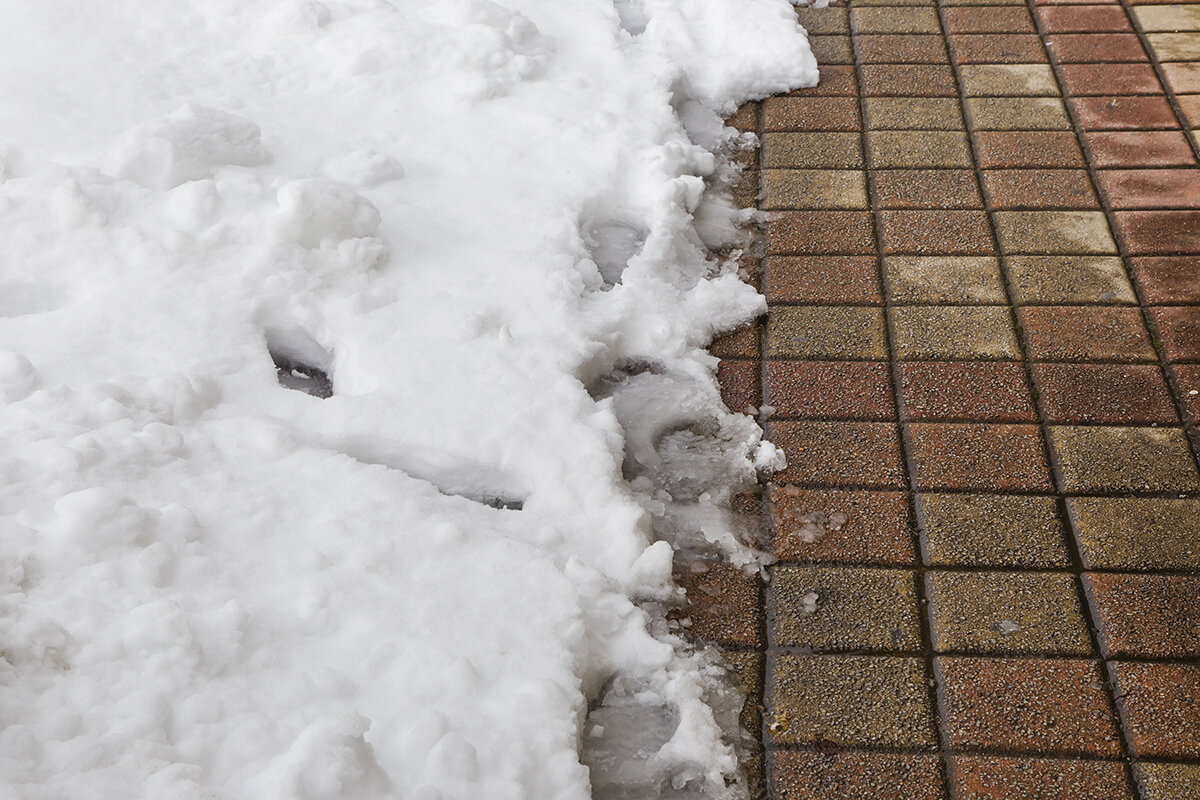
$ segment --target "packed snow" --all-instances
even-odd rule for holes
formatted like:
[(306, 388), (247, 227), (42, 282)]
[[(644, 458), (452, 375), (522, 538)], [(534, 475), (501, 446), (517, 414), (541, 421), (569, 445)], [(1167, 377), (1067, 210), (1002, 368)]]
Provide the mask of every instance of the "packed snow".
[(730, 202), (731, 154), (755, 143), (720, 123), (741, 101), (816, 82), (816, 68), (788, 0), (7, 0), (0, 35), (0, 795), (24, 799), (155, 798), (238, 800), (733, 797), (741, 790), (718, 662), (674, 635), (663, 612), (681, 599), (670, 577), (677, 552), (721, 556), (752, 569), (761, 557), (739, 539), (727, 498), (782, 463), (752, 418), (721, 406), (707, 343), (762, 311), (762, 299), (738, 279), (734, 260), (747, 216)]

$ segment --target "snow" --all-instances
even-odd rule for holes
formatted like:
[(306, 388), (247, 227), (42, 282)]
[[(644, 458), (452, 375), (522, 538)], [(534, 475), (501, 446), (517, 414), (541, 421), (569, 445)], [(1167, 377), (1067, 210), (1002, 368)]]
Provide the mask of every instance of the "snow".
[(744, 243), (727, 190), (730, 150), (753, 144), (718, 120), (746, 99), (816, 82), (816, 68), (787, 0), (243, 0), (8, 1), (0, 41), (0, 792), (19, 798), (573, 798), (737, 795), (727, 691), (711, 654), (689, 648), (667, 627), (663, 610), (681, 597), (670, 579), (675, 552), (720, 554), (752, 569), (762, 558), (742, 543), (727, 507), (729, 494), (782, 463), (753, 420), (721, 406), (706, 344), (762, 310), (762, 300), (708, 251)]

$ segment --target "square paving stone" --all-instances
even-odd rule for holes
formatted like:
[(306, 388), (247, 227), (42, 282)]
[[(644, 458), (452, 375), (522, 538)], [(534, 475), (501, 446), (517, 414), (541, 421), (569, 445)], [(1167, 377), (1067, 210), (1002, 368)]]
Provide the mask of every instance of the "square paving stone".
[(1071, 124), (1062, 101), (1055, 97), (970, 97), (965, 101), (972, 130), (1071, 130)]
[(1199, 664), (1116, 663), (1111, 664), (1117, 687), (1117, 699), (1132, 754), (1138, 758), (1170, 758), (1195, 759), (1200, 750), (1200, 670)]
[(1039, 402), (1045, 421), (1057, 423), (1165, 424), (1177, 423), (1177, 415), (1161, 371), (1156, 365), (1071, 364), (1038, 364), (1033, 367), (1034, 378), (1039, 390)]
[(773, 97), (765, 100), (762, 107), (764, 131), (858, 131), (860, 127), (858, 100), (852, 97)]
[(993, 659), (945, 656), (934, 658), (945, 735), (951, 747), (967, 751), (994, 749), (1020, 753), (1115, 757), (1121, 754), (1118, 733), (1104, 691), (1104, 679), (1096, 662), (1088, 660)]
[(780, 212), (769, 215), (766, 226), (767, 253), (773, 255), (873, 255), (875, 251), (874, 230), (870, 213), (863, 211), (806, 211), (802, 212)]
[(856, 36), (859, 59), (861, 64), (944, 64), (949, 62), (943, 37), (939, 35), (886, 35), (864, 35)]
[(843, 132), (780, 132), (763, 134), (762, 164), (767, 168), (803, 168), (854, 169), (863, 167), (860, 134)]
[(887, 347), (882, 309), (841, 306), (774, 306), (768, 317), (766, 336), (766, 353), (768, 357), (791, 356), (808, 358), (857, 359), (887, 359)]
[(1074, 575), (1067, 573), (996, 572), (951, 572), (936, 570), (925, 574), (933, 646), (937, 652), (1009, 654), (1051, 654), (1090, 655), (1092, 648)]
[(958, 489), (984, 491), (1027, 491), (1044, 492), (1052, 489), (1040, 431), (1037, 425), (992, 424), (911, 423), (907, 429), (910, 455), (918, 487), (923, 490), (944, 489)]
[(1135, 170), (1104, 170), (1097, 173), (1098, 181), (1112, 208), (1200, 208), (1200, 169), (1139, 169)]
[(1143, 31), (1154, 32), (1200, 31), (1200, 8), (1183, 4), (1172, 4), (1152, 7), (1139, 7), (1132, 10), (1134, 15)]
[(822, 487), (862, 487), (897, 489), (904, 487), (904, 475), (900, 453), (898, 432), (893, 424), (872, 422), (804, 422), (772, 421), (767, 424), (768, 438), (784, 451), (789, 465), (774, 477), (778, 481)]
[(918, 516), (922, 531), (922, 544), (925, 563), (930, 566), (1063, 568), (1070, 565), (1064, 530), (1053, 498), (1021, 495), (922, 493), (918, 499)]
[(882, 233), (883, 249), (884, 253), (984, 255), (994, 252), (990, 227), (986, 213), (982, 211), (887, 210), (877, 213)]
[(1111, 32), (1132, 31), (1131, 26), (1123, 8), (1119, 6), (1085, 6), (1081, 7), (1063, 6), (1042, 6), (1036, 9), (1045, 33), (1097, 32)]
[(1113, 214), (1127, 251), (1134, 255), (1163, 255), (1200, 253), (1200, 211), (1118, 211)]
[(874, 130), (867, 133), (868, 155), (872, 169), (921, 168), (954, 167), (972, 168), (972, 160), (965, 133), (950, 131), (882, 131)]
[(1069, 94), (1073, 96), (1161, 94), (1163, 90), (1151, 66), (1147, 63), (1133, 63), (1103, 64), (1066, 64), (1061, 67), (1064, 84)]
[(947, 307), (927, 306), (902, 306), (890, 310), (894, 333), (894, 344), (897, 357), (906, 360), (1012, 360), (1021, 357), (1008, 310), (1001, 307), (962, 306)]
[(843, 747), (863, 746), (931, 750), (937, 746), (923, 660), (919, 658), (780, 654), (771, 659), (768, 723), (771, 739), (778, 744), (825, 744)]
[(718, 365), (717, 375), (723, 401), (730, 410), (737, 412), (743, 412), (750, 408), (757, 408), (761, 403), (761, 392), (758, 375), (760, 361), (745, 359), (722, 359)]
[(1166, 356), (1169, 361), (1200, 361), (1200, 306), (1161, 306), (1149, 310)]
[(1020, 169), (1016, 170), (987, 170), (982, 173), (983, 184), (988, 196), (990, 207), (996, 209), (1049, 208), (1060, 209), (1094, 209), (1099, 207), (1088, 173), (1083, 170), (1039, 170)]
[(1053, 71), (1047, 63), (1029, 64), (993, 64), (963, 65), (960, 69), (964, 95), (969, 97), (1002, 96), (1046, 96), (1057, 97), (1060, 93)]
[(1147, 57), (1136, 34), (1132, 33), (1067, 33), (1049, 35), (1047, 48), (1056, 62), (1061, 64), (1072, 63), (1112, 63), (1146, 61)]
[(768, 755), (771, 796), (788, 800), (861, 800), (868, 797), (874, 800), (943, 800), (941, 760), (933, 755), (890, 754), (846, 751), (828, 753), (787, 750), (775, 750)]
[(868, 97), (865, 101), (866, 122), (868, 129), (945, 130), (962, 130), (964, 126), (959, 101), (955, 98), (926, 97)]
[(1143, 800), (1192, 800), (1200, 796), (1200, 764), (1184, 764), (1137, 762), (1132, 766)]
[(1132, 800), (1122, 763), (1066, 759), (1016, 758), (971, 756), (952, 756), (949, 760), (949, 769), (955, 789), (955, 800), (1107, 800)]
[(1133, 308), (1119, 308), (1095, 306), (1027, 306), (1018, 310), (1018, 317), (1024, 330), (1031, 359), (1045, 361), (1102, 361), (1137, 362), (1156, 361), (1156, 355), (1145, 330), (1140, 310)]
[(1098, 628), (1101, 648), (1105, 658), (1124, 657), (1168, 659), (1200, 659), (1200, 575), (1147, 575), (1108, 573), (1084, 573), (1083, 581)]
[(763, 629), (764, 619), (760, 604), (760, 582), (757, 575), (749, 575), (733, 565), (712, 562), (676, 570), (675, 580), (686, 592), (687, 604), (680, 614), (690, 619), (689, 633), (691, 637), (707, 642), (752, 647), (764, 646)]
[(814, 57), (819, 65), (853, 65), (855, 61), (851, 37), (847, 35), (814, 35), (809, 38), (809, 45)]
[(1089, 147), (1094, 165), (1100, 168), (1125, 167), (1158, 167), (1195, 165), (1195, 159), (1184, 135), (1178, 131), (1142, 131), (1120, 132), (1088, 131), (1083, 133)]
[(1035, 29), (1028, 12), (1024, 7), (1009, 7), (963, 8), (946, 8), (945, 15), (947, 28), (950, 33), (1033, 33)]
[(1117, 250), (1103, 213), (1098, 211), (998, 211), (995, 216), (1000, 245), (1007, 254), (1115, 254)]
[(763, 197), (761, 208), (768, 210), (787, 209), (863, 209), (868, 207), (865, 172), (845, 170), (768, 169), (762, 171)]
[(902, 304), (929, 304), (950, 303), (1005, 304), (1006, 296), (998, 259), (993, 256), (888, 256), (884, 260), (891, 302)]
[(772, 407), (776, 418), (804, 418), (886, 420), (895, 419), (895, 409), (890, 382), (890, 370), (887, 361), (780, 361), (772, 360), (765, 363), (764, 390), (767, 404)]
[(821, 34), (850, 34), (849, 17), (849, 9), (843, 6), (830, 6), (823, 8), (809, 7), (796, 8), (798, 21), (810, 35)]
[(864, 96), (956, 97), (957, 91), (952, 68), (944, 64), (865, 64), (858, 68)]
[(1065, 492), (1072, 493), (1136, 492), (1181, 492), (1200, 491), (1200, 480), (1183, 432), (1179, 429), (1143, 427), (1095, 427), (1051, 426), (1048, 431)]
[(1169, 569), (1200, 571), (1200, 500), (1190, 499), (1076, 497), (1068, 499), (1067, 504), (1084, 566), (1088, 569), (1164, 570)]
[(795, 486), (775, 486), (768, 489), (769, 506), (773, 532), (772, 554), (782, 561), (795, 561), (809, 563), (852, 563), (886, 566), (915, 565), (913, 535), (908, 523), (907, 497), (901, 492), (881, 492), (803, 489)]
[(1010, 256), (1005, 261), (1016, 302), (1020, 305), (1085, 303), (1098, 304), (1136, 304), (1137, 298), (1127, 278), (1121, 261), (1118, 257), (1100, 256)]
[(1193, 33), (1151, 33), (1146, 37), (1155, 56), (1160, 62), (1188, 62), (1200, 60), (1200, 37)]
[(981, 131), (974, 134), (979, 165), (982, 169), (1028, 167), (1063, 168), (1086, 166), (1073, 131)]
[(1153, 96), (1089, 97), (1069, 98), (1079, 126), (1086, 130), (1145, 130), (1178, 128), (1178, 121), (1164, 96)]
[(917, 651), (921, 649), (920, 616), (916, 587), (916, 572), (911, 570), (856, 567), (777, 566), (771, 569), (767, 609), (773, 647), (808, 647), (815, 651)]
[(1007, 34), (951, 34), (950, 38), (955, 60), (958, 64), (976, 64), (1005, 63), (1012, 64), (1045, 63), (1047, 59), (1042, 41), (1036, 33), (1009, 33)]
[(1186, 62), (1184, 63), (1169, 63), (1161, 65), (1162, 72), (1171, 90), (1177, 94), (1200, 93), (1200, 63), (1194, 62)]
[(950, 169), (904, 170), (876, 170), (870, 173), (873, 194), (877, 207), (885, 209), (982, 209), (983, 205), (974, 174), (971, 170)]
[(956, 421), (1031, 422), (1036, 420), (1023, 365), (1015, 362), (961, 362), (917, 361), (899, 363), (904, 419), (926, 421)]
[(912, 7), (854, 7), (851, 12), (852, 22), (855, 33), (862, 34), (941, 34), (941, 27), (936, 10), (932, 8)]
[(878, 259), (873, 256), (780, 256), (763, 259), (764, 292), (770, 302), (877, 304), (881, 302), (879, 286), (880, 270)]

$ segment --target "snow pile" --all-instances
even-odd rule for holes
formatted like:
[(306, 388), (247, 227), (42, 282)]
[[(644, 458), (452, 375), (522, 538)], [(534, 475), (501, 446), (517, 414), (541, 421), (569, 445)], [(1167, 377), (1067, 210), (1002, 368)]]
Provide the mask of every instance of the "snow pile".
[(750, 564), (722, 506), (729, 492), (779, 462), (750, 419), (721, 408), (704, 345), (761, 309), (761, 301), (705, 249), (736, 244), (738, 214), (720, 188), (732, 169), (712, 152), (748, 144), (717, 119), (746, 98), (816, 81), (816, 69), (786, 0), (242, 0), (8, 0), (0, 42), (0, 785), (15, 798), (555, 798), (723, 795), (735, 762), (714, 713), (716, 668), (670, 635), (654, 609), (679, 599), (670, 579), (674, 546), (716, 550)]

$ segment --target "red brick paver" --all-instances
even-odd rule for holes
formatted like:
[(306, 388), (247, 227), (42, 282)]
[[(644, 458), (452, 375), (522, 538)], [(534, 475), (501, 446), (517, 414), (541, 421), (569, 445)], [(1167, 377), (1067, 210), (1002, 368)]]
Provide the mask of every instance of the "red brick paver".
[[(767, 406), (767, 436), (785, 451), (790, 465), (762, 489), (762, 525), (778, 564), (740, 625), (699, 612), (694, 627), (727, 645), (764, 653), (763, 784), (767, 798), (937, 798), (941, 800), (1174, 800), (1200, 797), (1200, 244), (1200, 3), (1166, 0), (850, 0), (849, 6), (797, 9), (822, 64), (822, 84), (762, 102), (763, 170), (745, 173), (761, 192), (767, 322), (715, 345), (729, 405)], [(751, 595), (732, 584), (723, 606), (732, 609)]]

